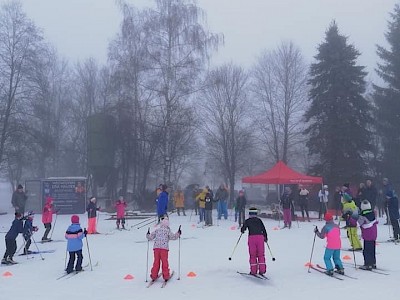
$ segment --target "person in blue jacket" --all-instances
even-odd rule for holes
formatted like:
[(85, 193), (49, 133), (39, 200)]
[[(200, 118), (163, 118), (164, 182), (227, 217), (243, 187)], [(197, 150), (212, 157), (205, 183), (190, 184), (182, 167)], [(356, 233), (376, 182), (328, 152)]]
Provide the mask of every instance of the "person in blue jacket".
[[(75, 271), (78, 272), (82, 271), (82, 265), (83, 257), (82, 253), (83, 243), (83, 238), (87, 236), (87, 231), (82, 229), (79, 223), (79, 216), (73, 215), (71, 218), (71, 224), (68, 228), (65, 234), (65, 238), (67, 239), (67, 250), (69, 253), (69, 259), (66, 271), (68, 274), (74, 271), (74, 264), (75, 264)], [(75, 263), (75, 259), (77, 256), (77, 262)]]
[(168, 199), (167, 185), (163, 184), (159, 186), (161, 186), (161, 192), (158, 196), (157, 201), (157, 206), (158, 224), (160, 221), (160, 219), (166, 215), (167, 215)]
[(12, 223), (11, 227), (7, 233), (5, 237), (6, 250), (2, 260), (1, 263), (4, 264), (14, 264), (18, 263), (13, 260), (13, 257), (17, 249), (17, 245), (16, 240), (18, 234), (23, 232), (23, 217), (21, 213), (17, 212), (16, 211), (14, 220)]

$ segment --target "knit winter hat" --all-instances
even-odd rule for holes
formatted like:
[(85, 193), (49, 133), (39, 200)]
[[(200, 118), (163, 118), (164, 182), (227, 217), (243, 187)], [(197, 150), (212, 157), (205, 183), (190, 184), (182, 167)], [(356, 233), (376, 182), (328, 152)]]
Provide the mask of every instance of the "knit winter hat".
[(371, 205), (369, 201), (367, 200), (363, 200), (361, 203), (361, 210), (363, 211), (367, 210), (371, 210)]
[(343, 186), (347, 188), (349, 188), (350, 184), (348, 183), (344, 183)]
[(333, 219), (333, 217), (331, 213), (327, 212), (326, 214), (325, 212), (324, 219), (326, 221), (332, 221)]
[(257, 215), (258, 213), (258, 209), (254, 207), (250, 207), (252, 208), (249, 208), (249, 215)]
[(20, 183), (17, 188), (18, 189), (23, 189), (23, 187)]
[(22, 217), (22, 214), (18, 212), (15, 212), (15, 218), (19, 219), (20, 218)]
[(349, 203), (352, 199), (352, 196), (347, 193), (344, 193), (343, 196), (344, 200), (348, 201)]
[(79, 216), (75, 215), (74, 215), (72, 216), (71, 217), (71, 223), (75, 224), (79, 224)]
[(164, 216), (166, 217), (161, 218), (161, 220), (160, 225), (165, 227), (169, 227), (169, 221), (168, 217)]

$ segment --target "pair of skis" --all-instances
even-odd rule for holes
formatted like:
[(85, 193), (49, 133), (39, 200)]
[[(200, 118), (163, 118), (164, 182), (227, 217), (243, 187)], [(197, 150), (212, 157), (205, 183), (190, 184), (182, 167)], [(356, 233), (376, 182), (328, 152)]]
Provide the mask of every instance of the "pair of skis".
[[(165, 288), (165, 287), (169, 281), (170, 281), (174, 274), (174, 271), (172, 271), (170, 275), (170, 278), (168, 280), (164, 280), (161, 286), (161, 288)], [(157, 279), (161, 277), (161, 275), (163, 274), (159, 273), (156, 279), (150, 281), (148, 285), (147, 284), (147, 288), (151, 287), (157, 280)]]
[(358, 278), (345, 274), (341, 274), (336, 271), (335, 271), (333, 275), (329, 275), (325, 272), (328, 270), (324, 267), (318, 264), (317, 263), (316, 267), (312, 265), (310, 268), (321, 273), (326, 275), (332, 278), (334, 278), (338, 280), (344, 280), (343, 276), (351, 279), (357, 280)]
[(237, 271), (237, 273), (243, 276), (247, 276), (255, 278), (262, 280), (269, 280), (269, 278), (263, 274), (254, 274), (242, 272)]
[[(82, 271), (87, 271), (84, 269), (86, 269), (91, 265), (88, 263), (83, 266), (81, 271), (76, 271), (69, 273), (65, 273), (62, 275), (56, 278), (56, 280), (57, 280), (64, 279), (62, 278), (68, 279), (78, 274), (84, 272)], [(97, 267), (99, 264), (98, 260), (96, 263), (91, 266), (93, 267)]]

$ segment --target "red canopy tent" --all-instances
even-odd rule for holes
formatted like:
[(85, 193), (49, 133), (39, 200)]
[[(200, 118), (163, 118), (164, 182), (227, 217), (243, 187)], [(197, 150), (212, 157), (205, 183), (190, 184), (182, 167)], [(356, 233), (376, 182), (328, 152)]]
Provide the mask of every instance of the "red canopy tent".
[(323, 182), (322, 177), (316, 177), (305, 175), (301, 173), (297, 172), (290, 168), (283, 162), (279, 161), (276, 165), (269, 170), (263, 173), (254, 176), (250, 176), (242, 178), (242, 183), (265, 184), (322, 184)]

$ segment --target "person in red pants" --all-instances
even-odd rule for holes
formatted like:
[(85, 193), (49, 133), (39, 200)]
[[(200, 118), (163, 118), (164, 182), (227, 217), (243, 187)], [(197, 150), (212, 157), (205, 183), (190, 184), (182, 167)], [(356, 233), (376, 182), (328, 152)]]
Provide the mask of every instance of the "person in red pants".
[(248, 241), (248, 245), (250, 260), (249, 258), (250, 266), (250, 274), (255, 275), (258, 273), (262, 275), (266, 273), (265, 251), (264, 242), (268, 241), (267, 233), (264, 225), (261, 219), (257, 217), (258, 209), (253, 207), (249, 209), (249, 218), (245, 220), (245, 221), (241, 229), (242, 235), (247, 229), (249, 230)]
[(162, 276), (165, 281), (169, 280), (170, 274), (168, 259), (169, 245), (169, 240), (175, 240), (179, 238), (181, 234), (180, 228), (176, 233), (172, 233), (171, 229), (169, 227), (169, 222), (168, 217), (165, 216), (160, 218), (160, 226), (156, 230), (151, 233), (148, 231), (146, 236), (149, 241), (154, 240), (154, 244), (153, 248), (154, 254), (154, 260), (153, 265), (150, 276), (153, 281), (157, 279), (160, 267), (160, 263), (162, 266)]

